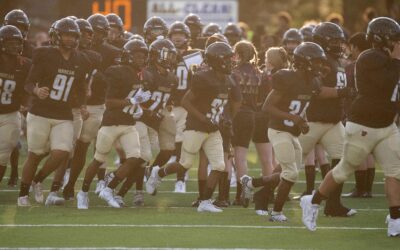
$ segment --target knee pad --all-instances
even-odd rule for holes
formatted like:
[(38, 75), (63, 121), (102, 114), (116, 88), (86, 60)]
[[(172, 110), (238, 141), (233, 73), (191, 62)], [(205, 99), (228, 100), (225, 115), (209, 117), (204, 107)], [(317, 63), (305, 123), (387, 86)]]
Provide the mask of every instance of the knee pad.
[(295, 182), (297, 181), (299, 174), (300, 173), (296, 170), (288, 169), (283, 169), (280, 176), (284, 179), (290, 182), (296, 183)]

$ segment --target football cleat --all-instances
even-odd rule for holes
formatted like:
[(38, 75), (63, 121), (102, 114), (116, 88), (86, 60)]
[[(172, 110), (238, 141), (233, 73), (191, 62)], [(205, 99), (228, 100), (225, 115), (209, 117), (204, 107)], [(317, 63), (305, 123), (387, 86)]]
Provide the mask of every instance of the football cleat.
[(248, 207), (251, 199), (252, 199), (253, 195), (252, 189), (249, 186), (250, 182), (251, 184), (252, 179), (250, 176), (244, 175), (240, 178), (241, 185), (242, 183), (242, 188), (241, 199), (243, 207), (246, 208)]
[(393, 219), (389, 216), (391, 215), (387, 215), (386, 220), (387, 225), (388, 223), (388, 228), (387, 233), (388, 237), (393, 237), (400, 236), (400, 218), (398, 219)]
[(211, 200), (204, 200), (202, 201), (201, 201), (197, 209), (198, 212), (210, 212), (215, 213), (222, 212), (223, 210), (217, 207), (213, 204)]
[(177, 181), (175, 184), (175, 188), (174, 192), (177, 193), (186, 193), (186, 183), (182, 181)]
[(303, 196), (300, 200), (300, 205), (302, 209), (302, 221), (306, 228), (311, 231), (315, 231), (317, 227), (316, 223), (317, 221), (319, 209), (319, 205), (317, 204), (312, 204), (312, 195), (305, 195), (307, 196)]
[(31, 205), (29, 199), (30, 198), (26, 195), (27, 196), (18, 197), (17, 202), (17, 206), (20, 207), (30, 207)]
[(119, 207), (124, 207), (125, 205), (124, 201), (122, 196), (117, 195), (115, 196), (114, 197), (115, 201), (121, 206)]
[(100, 192), (99, 197), (107, 202), (109, 206), (116, 208), (120, 208), (121, 207), (119, 203), (118, 203), (114, 197), (112, 188), (106, 187)]
[(260, 216), (268, 216), (268, 211), (264, 210), (255, 210), (255, 213)]
[(97, 195), (99, 195), (99, 194), (106, 186), (106, 182), (103, 180), (99, 180), (97, 183), (95, 191), (96, 196)]
[(10, 178), (7, 185), (10, 187), (16, 187), (18, 182), (18, 177), (10, 177)]
[(148, 194), (155, 195), (156, 193), (157, 188), (161, 183), (161, 177), (159, 177), (158, 172), (160, 169), (160, 167), (159, 166), (155, 166), (151, 171), (150, 177), (148, 179), (146, 183), (146, 191)]
[(65, 201), (64, 198), (59, 197), (56, 192), (50, 192), (46, 199), (45, 204), (46, 206), (59, 205), (64, 205)]
[(137, 207), (144, 206), (144, 195), (143, 191), (139, 190), (141, 191), (136, 191), (136, 192), (133, 197), (133, 206)]
[(33, 190), (35, 197), (35, 201), (38, 203), (43, 203), (44, 201), (44, 197), (42, 189), (42, 184), (40, 183), (33, 183), (32, 186), (33, 186)]
[(221, 208), (225, 208), (230, 206), (230, 205), (229, 201), (225, 200), (218, 200), (218, 199), (214, 201), (213, 204), (218, 207)]
[(77, 195), (77, 208), (80, 209), (88, 209), (89, 203), (88, 192), (79, 191)]
[(271, 217), (270, 217), (269, 221), (274, 222), (287, 222), (287, 217), (281, 212), (276, 212), (272, 211), (271, 213)]

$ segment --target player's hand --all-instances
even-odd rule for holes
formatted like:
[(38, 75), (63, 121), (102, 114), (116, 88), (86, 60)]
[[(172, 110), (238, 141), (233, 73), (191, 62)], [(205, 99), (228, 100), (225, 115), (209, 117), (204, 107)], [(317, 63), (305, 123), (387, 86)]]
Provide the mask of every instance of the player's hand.
[(136, 110), (132, 115), (135, 120), (136, 118), (136, 120), (141, 118), (142, 116), (144, 111), (143, 110), (140, 106), (137, 106)]
[(87, 120), (89, 117), (89, 113), (86, 108), (87, 107), (81, 107), (80, 110), (82, 119), (85, 120)]
[(47, 87), (35, 87), (33, 92), (40, 98), (38, 99), (46, 99), (49, 95), (49, 88)]
[(305, 120), (304, 122), (298, 125), (302, 134), (307, 134), (309, 131), (309, 127), (307, 122)]

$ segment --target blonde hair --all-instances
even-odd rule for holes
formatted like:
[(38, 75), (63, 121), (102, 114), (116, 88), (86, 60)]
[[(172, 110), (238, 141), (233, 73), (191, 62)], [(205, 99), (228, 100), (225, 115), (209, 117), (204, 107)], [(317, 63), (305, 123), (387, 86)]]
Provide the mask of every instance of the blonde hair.
[(287, 53), (284, 48), (280, 47), (271, 47), (266, 51), (265, 55), (266, 59), (274, 68), (275, 69), (280, 69), (288, 67), (289, 64), (288, 57)]

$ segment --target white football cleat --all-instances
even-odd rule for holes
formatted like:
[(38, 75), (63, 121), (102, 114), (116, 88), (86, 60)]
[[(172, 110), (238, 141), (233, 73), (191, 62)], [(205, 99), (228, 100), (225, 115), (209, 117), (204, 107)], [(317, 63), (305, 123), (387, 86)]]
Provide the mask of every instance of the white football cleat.
[(115, 196), (114, 197), (115, 201), (117, 201), (117, 203), (121, 206), (119, 207), (124, 207), (125, 205), (124, 201), (122, 196), (117, 195)]
[(255, 213), (260, 216), (268, 216), (268, 211), (264, 210), (255, 210)]
[(252, 177), (251, 177), (247, 175), (243, 175), (240, 179), (240, 181), (242, 185), (242, 191), (241, 196), (243, 207), (247, 208), (253, 196), (252, 187), (251, 189), (250, 185), (252, 181)]
[(47, 197), (45, 204), (46, 206), (57, 205), (64, 205), (65, 201), (65, 199), (58, 196), (56, 192), (50, 192), (48, 196)]
[(28, 195), (20, 197), (18, 197), (17, 202), (17, 206), (20, 207), (29, 207), (31, 206)]
[(160, 169), (160, 167), (158, 166), (154, 166), (152, 170), (150, 176), (147, 181), (146, 184), (146, 191), (148, 194), (155, 195), (156, 193), (157, 187), (160, 185), (161, 181), (161, 177), (159, 177), (158, 172)]
[(99, 180), (96, 185), (95, 194), (98, 195), (106, 186), (106, 182), (103, 180)]
[(186, 183), (182, 181), (177, 181), (175, 184), (175, 188), (174, 192), (177, 193), (186, 193)]
[(214, 213), (223, 212), (223, 210), (219, 208), (214, 205), (211, 199), (209, 200), (205, 200), (201, 201), (197, 209), (198, 212), (210, 212)]
[(347, 216), (349, 217), (353, 216), (357, 214), (357, 211), (355, 209), (351, 209), (347, 212)]
[(88, 192), (83, 192), (82, 190), (78, 192), (77, 197), (77, 208), (80, 209), (88, 209), (89, 203)]
[(231, 180), (230, 183), (230, 187), (237, 187), (237, 179), (236, 174), (234, 170), (232, 170)]
[(107, 202), (109, 206), (116, 208), (120, 208), (121, 207), (117, 201), (115, 199), (113, 194), (113, 190), (111, 188), (107, 187), (100, 192), (99, 197)]
[(400, 236), (400, 218), (398, 219), (393, 219), (389, 216), (391, 215), (387, 215), (386, 220), (387, 225), (388, 223), (388, 228), (387, 233), (388, 237), (395, 237)]
[(35, 197), (35, 201), (38, 203), (43, 203), (44, 201), (44, 197), (42, 188), (42, 184), (40, 183), (33, 183), (32, 186), (33, 186), (33, 190)]
[(317, 227), (316, 223), (317, 221), (319, 209), (319, 205), (317, 204), (312, 204), (311, 200), (312, 202), (313, 195), (306, 195), (300, 198), (300, 205), (302, 209), (302, 221), (306, 228), (311, 231), (315, 231)]
[(276, 212), (272, 211), (271, 213), (271, 217), (270, 217), (269, 221), (274, 222), (287, 222), (287, 217), (281, 212)]

